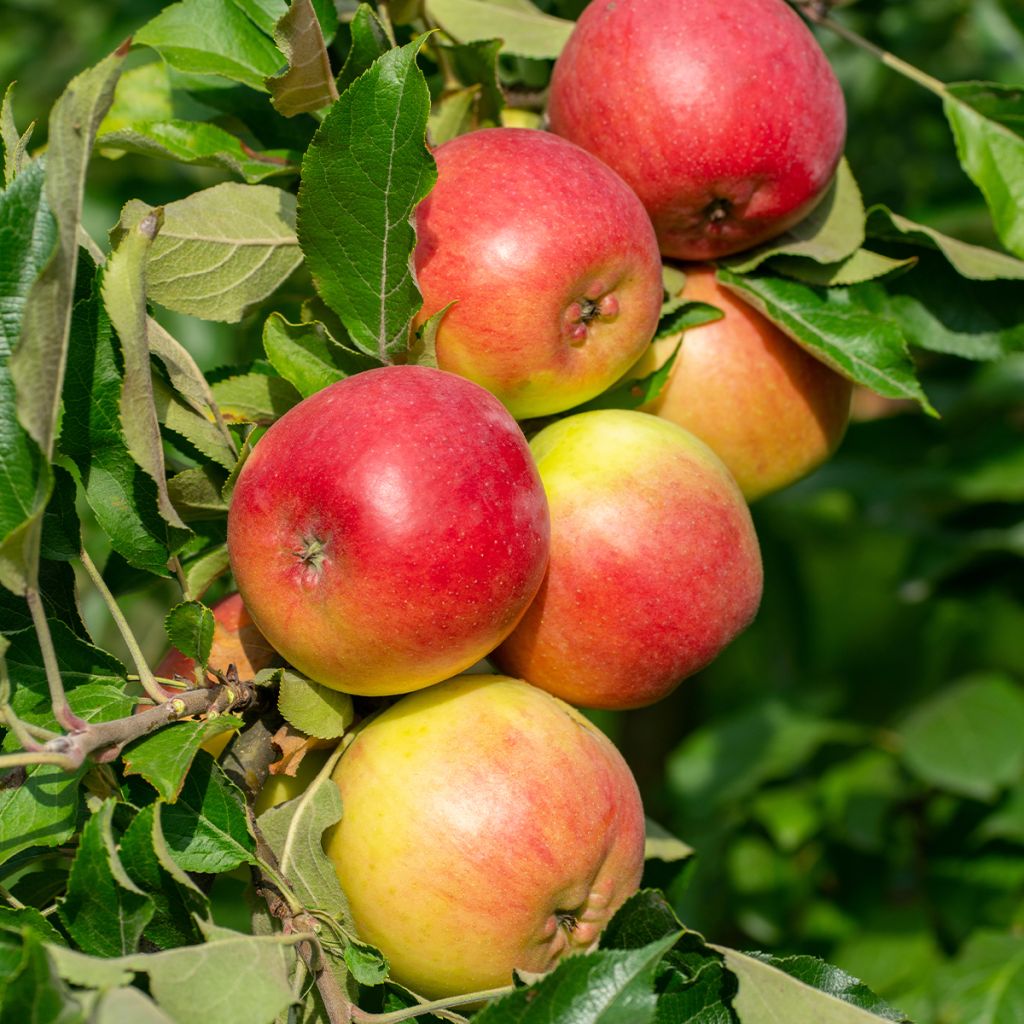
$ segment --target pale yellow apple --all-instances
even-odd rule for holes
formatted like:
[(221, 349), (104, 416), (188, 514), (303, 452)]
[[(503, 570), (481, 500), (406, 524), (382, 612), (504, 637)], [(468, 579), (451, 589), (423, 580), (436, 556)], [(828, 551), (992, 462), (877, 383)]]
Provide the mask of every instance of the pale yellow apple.
[(388, 957), (395, 980), (430, 998), (467, 993), (509, 984), (515, 970), (546, 972), (568, 953), (590, 949), (615, 910), (638, 887), (643, 863), (644, 819), (639, 794), (630, 770), (612, 743), (574, 708), (523, 681), (501, 676), (461, 676), (404, 698), (366, 725), (342, 756), (334, 777), (344, 804), (344, 817), (325, 842), (360, 934)]

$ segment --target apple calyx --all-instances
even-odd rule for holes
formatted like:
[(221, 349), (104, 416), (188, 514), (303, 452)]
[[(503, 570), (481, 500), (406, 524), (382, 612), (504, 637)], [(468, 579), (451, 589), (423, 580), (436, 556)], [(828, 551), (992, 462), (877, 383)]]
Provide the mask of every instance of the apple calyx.
[(706, 221), (711, 225), (719, 224), (729, 218), (732, 208), (732, 203), (726, 198), (718, 197), (711, 201), (704, 209), (703, 213)]
[(596, 320), (605, 322), (613, 320), (618, 314), (620, 310), (619, 300), (613, 291), (604, 292), (603, 287), (599, 284), (589, 288), (583, 297), (570, 303), (565, 312), (565, 332), (571, 345), (576, 346), (582, 345), (587, 339), (589, 325)]
[(303, 536), (299, 548), (293, 552), (304, 569), (304, 575), (311, 581), (317, 580), (322, 572), (326, 557), (327, 541), (311, 533)]

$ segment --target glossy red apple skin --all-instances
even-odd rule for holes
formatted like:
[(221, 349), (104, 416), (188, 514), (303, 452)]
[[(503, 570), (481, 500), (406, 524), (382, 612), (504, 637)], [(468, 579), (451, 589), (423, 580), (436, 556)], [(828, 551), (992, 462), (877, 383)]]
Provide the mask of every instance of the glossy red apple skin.
[[(764, 316), (720, 284), (712, 267), (688, 267), (682, 298), (708, 303), (723, 310), (724, 318), (686, 331), (663, 392), (643, 408), (688, 430), (707, 443), (731, 470), (748, 502), (789, 485), (827, 461), (841, 442), (849, 419), (852, 384), (806, 351)], [(639, 377), (652, 372), (669, 358), (681, 339), (678, 335), (657, 340), (631, 373)]]
[(297, 669), (324, 685), (355, 694), (379, 695), (407, 692), (451, 677), (485, 656), (513, 627), (540, 585), (548, 555), (549, 521), (544, 493), (522, 431), (501, 404), (481, 387), (456, 375), (419, 366), (393, 366), (362, 373), (327, 387), (288, 411), (260, 440), (239, 475), (228, 518), (228, 549), (238, 587), (262, 633)]
[(346, 894), (360, 935), (386, 953), (396, 980), (429, 997), (439, 998), (511, 984), (513, 968), (535, 973), (551, 970), (562, 956), (594, 947), (603, 926), (639, 885), (644, 856), (644, 814), (631, 770), (612, 743), (577, 710), (518, 679), (476, 675), (459, 677), (401, 699), (362, 729), (342, 756), (334, 775), (346, 812), (324, 843)]
[(548, 495), (552, 524), (551, 557), (543, 585), (523, 619), (490, 659), (506, 673), (523, 678), (577, 706), (614, 709), (636, 708), (661, 700), (685, 678), (706, 665), (752, 621), (763, 589), (760, 550), (749, 511), (733, 478), (710, 448), (677, 425), (645, 413), (605, 409), (567, 417), (543, 429), (530, 443)]
[(436, 152), (438, 183), (418, 209), (415, 269), (424, 301), (418, 324), (454, 301), (441, 322), (436, 344), (438, 366), (479, 382), (495, 394), (517, 418), (548, 415), (586, 401), (607, 388), (638, 359), (656, 329), (663, 294), (657, 244), (650, 221), (638, 199), (614, 172), (578, 147), (548, 133), (531, 129), (499, 128), (468, 133), (439, 147)]
[(806, 216), (825, 192), (840, 160), (845, 138), (845, 105), (840, 86), (816, 40), (797, 14), (782, 0), (594, 0), (582, 14), (554, 69), (548, 112), (552, 130), (588, 149), (619, 173), (641, 198), (654, 224), (663, 255), (681, 259), (706, 260), (743, 250), (780, 234)]

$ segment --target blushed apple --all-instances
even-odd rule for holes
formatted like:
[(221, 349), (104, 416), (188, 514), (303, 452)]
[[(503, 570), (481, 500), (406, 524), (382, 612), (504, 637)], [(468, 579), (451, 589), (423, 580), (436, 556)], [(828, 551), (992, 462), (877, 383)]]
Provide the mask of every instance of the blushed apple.
[(712, 259), (756, 245), (785, 231), (809, 213), (827, 189), (842, 153), (846, 125), (845, 104), (838, 81), (812, 33), (784, 0), (594, 0), (583, 12), (553, 71), (548, 113), (552, 130), (589, 150), (618, 172), (640, 197), (652, 219), (663, 255), (686, 260)]
[(577, 710), (520, 680), (479, 675), (460, 677), (403, 698), (364, 727), (341, 758), (335, 773), (345, 815), (325, 841), (360, 935), (387, 955), (394, 979), (431, 998), (509, 985), (514, 969), (544, 973), (567, 954), (592, 948), (611, 915), (639, 885), (644, 855), (644, 815), (633, 775), (614, 745)]
[[(843, 437), (849, 418), (852, 384), (802, 348), (773, 323), (718, 283), (713, 267), (688, 267), (682, 298), (713, 304), (724, 312), (724, 318), (686, 331), (665, 388), (645, 409), (685, 428), (707, 443), (731, 470), (748, 501), (786, 486), (810, 473), (833, 454)], [(657, 340), (630, 375), (640, 377), (652, 372), (666, 361), (679, 343), (679, 335)]]
[(588, 400), (607, 388), (638, 359), (656, 329), (663, 294), (657, 245), (649, 219), (638, 199), (614, 172), (580, 148), (547, 133), (530, 129), (502, 128), (471, 132), (437, 148), (438, 182), (416, 213), (415, 270), (424, 301), (418, 324), (454, 302), (442, 319), (436, 340), (437, 364), (487, 387), (518, 418), (552, 414)]
[(531, 444), (548, 497), (552, 522), (551, 557), (543, 585), (521, 622), (490, 659), (504, 671), (519, 676), (577, 706), (617, 709), (641, 707), (665, 697), (680, 681), (709, 663), (755, 617), (763, 585), (760, 551), (748, 509), (734, 480), (716, 455), (702, 442), (673, 423), (648, 414), (621, 410), (602, 410), (565, 417), (538, 433)]
[(349, 693), (375, 695), (404, 692), (444, 680), (482, 659), (513, 627), (540, 586), (548, 555), (549, 523), (545, 496), (523, 433), (506, 409), (482, 387), (454, 374), (419, 366), (394, 366), (364, 372), (332, 385), (299, 403), (273, 424), (254, 449), (238, 477), (228, 517), (228, 545), (233, 573), (248, 609), (262, 632), (292, 665), (317, 682)]

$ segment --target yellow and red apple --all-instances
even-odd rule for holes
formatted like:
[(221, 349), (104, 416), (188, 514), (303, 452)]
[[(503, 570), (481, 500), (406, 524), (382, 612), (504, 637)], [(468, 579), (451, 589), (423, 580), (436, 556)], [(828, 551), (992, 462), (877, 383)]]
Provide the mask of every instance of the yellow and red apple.
[(460, 677), (403, 698), (364, 727), (341, 757), (335, 775), (345, 813), (325, 842), (361, 937), (381, 949), (391, 964), (393, 979), (427, 996), (438, 998), (511, 984), (513, 969), (544, 973), (567, 954), (593, 948), (603, 927), (640, 882), (644, 851), (644, 816), (635, 780), (615, 746), (577, 710), (519, 679), (477, 675)]

